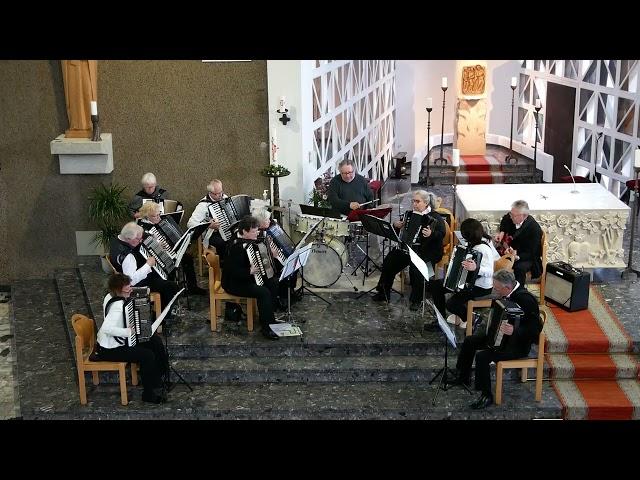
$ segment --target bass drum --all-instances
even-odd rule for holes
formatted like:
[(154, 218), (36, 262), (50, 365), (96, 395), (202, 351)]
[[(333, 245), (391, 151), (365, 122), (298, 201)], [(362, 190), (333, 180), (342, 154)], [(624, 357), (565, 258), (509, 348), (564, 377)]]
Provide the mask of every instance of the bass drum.
[(302, 276), (304, 280), (311, 285), (317, 287), (327, 287), (332, 285), (338, 280), (347, 261), (348, 257), (347, 251), (345, 245), (338, 240), (334, 238), (327, 243), (317, 240), (313, 242), (309, 256), (306, 264), (302, 270)]

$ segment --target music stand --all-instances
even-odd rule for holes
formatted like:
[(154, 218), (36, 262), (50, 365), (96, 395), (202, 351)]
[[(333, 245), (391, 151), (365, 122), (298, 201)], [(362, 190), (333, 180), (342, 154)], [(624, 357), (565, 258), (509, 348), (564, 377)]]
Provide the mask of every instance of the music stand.
[[(171, 253), (176, 255), (175, 266), (176, 269), (180, 269), (182, 274), (182, 285), (186, 286), (187, 283), (184, 269), (181, 265), (182, 259), (193, 238), (197, 238), (208, 228), (209, 222), (203, 222), (188, 229), (174, 245), (171, 251)], [(187, 309), (190, 309), (190, 302), (188, 293), (185, 289), (185, 294), (187, 301)], [(178, 272), (175, 276), (178, 277)], [(182, 212), (176, 212), (181, 214)]]
[[(280, 282), (289, 277), (299, 269), (304, 267), (307, 262), (312, 246), (312, 244), (308, 244), (295, 250), (291, 254), (285, 261), (279, 280)], [(295, 326), (298, 326), (293, 319), (291, 312), (291, 289), (287, 287), (287, 311), (286, 315), (288, 322)]]
[[(170, 329), (166, 323), (163, 330), (164, 343), (167, 356), (168, 369), (167, 367), (166, 371), (165, 384), (169, 392), (173, 389), (178, 382), (182, 383), (188, 387), (190, 391), (194, 391), (192, 387), (176, 369), (171, 365), (170, 358), (170, 351), (168, 345), (168, 338), (170, 335)], [(185, 288), (183, 288), (176, 293), (167, 306), (165, 306), (160, 316), (152, 323), (152, 334), (154, 334), (167, 315), (170, 311), (175, 301), (185, 290)], [(178, 381), (174, 385), (171, 381), (171, 370), (178, 377)]]
[[(455, 336), (449, 327), (446, 321), (439, 311), (431, 301), (427, 301), (431, 306), (437, 318), (437, 322), (440, 329), (444, 335), (445, 350), (444, 365), (434, 376), (429, 382), (430, 385), (440, 376), (440, 380), (432, 404), (435, 405), (439, 391), (442, 390), (446, 391), (455, 386), (451, 380), (455, 378), (455, 373), (448, 366), (448, 347), (450, 343), (455, 350), (457, 348)], [(470, 394), (472, 394), (471, 390), (463, 383), (461, 383), (462, 387)]]
[[(367, 231), (374, 234), (398, 243), (398, 244), (402, 243), (399, 238), (396, 231), (390, 222), (372, 215), (365, 214), (360, 216), (360, 220)], [(374, 290), (376, 286), (356, 297), (358, 299)], [(403, 293), (395, 291), (392, 287), (392, 291), (394, 291), (403, 297)], [(372, 261), (378, 269), (377, 265)]]

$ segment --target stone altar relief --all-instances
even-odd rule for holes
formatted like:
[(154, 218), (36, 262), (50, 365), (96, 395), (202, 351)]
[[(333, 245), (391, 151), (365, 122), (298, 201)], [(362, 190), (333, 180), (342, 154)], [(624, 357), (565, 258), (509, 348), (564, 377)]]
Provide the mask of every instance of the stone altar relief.
[(486, 79), (486, 70), (484, 66), (477, 64), (479, 65), (465, 66), (462, 69), (462, 79), (461, 90), (463, 95), (479, 95), (484, 94)]
[(486, 155), (486, 148), (487, 88), (487, 62), (478, 60), (463, 60), (457, 62), (456, 68), (457, 100), (454, 127), (454, 146), (460, 150), (461, 155)]
[(459, 99), (457, 103), (454, 133), (456, 144), (456, 148), (460, 149), (461, 155), (485, 155), (486, 151), (486, 123), (487, 111), (485, 99), (470, 100), (464, 99)]

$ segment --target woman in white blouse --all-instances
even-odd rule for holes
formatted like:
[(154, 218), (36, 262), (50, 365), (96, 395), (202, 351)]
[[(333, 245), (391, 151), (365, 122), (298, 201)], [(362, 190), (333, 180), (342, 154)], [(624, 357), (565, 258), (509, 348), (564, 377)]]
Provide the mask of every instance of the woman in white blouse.
[(156, 333), (147, 342), (139, 342), (133, 347), (128, 346), (127, 341), (132, 331), (126, 324), (124, 313), (124, 303), (132, 292), (131, 279), (127, 275), (116, 273), (109, 278), (108, 287), (109, 292), (105, 297), (103, 303), (104, 321), (97, 335), (97, 354), (98, 360), (131, 362), (139, 364), (144, 388), (142, 396), (143, 401), (154, 403), (161, 403), (167, 400), (166, 390), (163, 385), (162, 376), (168, 372), (168, 360), (166, 350), (160, 337)]

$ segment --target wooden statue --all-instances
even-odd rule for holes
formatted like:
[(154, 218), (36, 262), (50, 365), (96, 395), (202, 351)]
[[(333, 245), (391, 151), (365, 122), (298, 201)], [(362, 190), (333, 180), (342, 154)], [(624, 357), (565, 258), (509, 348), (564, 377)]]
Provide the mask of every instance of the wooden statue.
[(481, 65), (476, 65), (474, 66), (467, 66), (463, 67), (462, 76), (462, 94), (467, 95), (480, 95), (484, 93), (485, 87), (485, 81), (486, 75), (485, 68)]
[(97, 60), (61, 60), (66, 104), (69, 123), (69, 127), (65, 132), (65, 137), (70, 138), (91, 138), (92, 134), (92, 125), (90, 115), (90, 101), (97, 101)]

